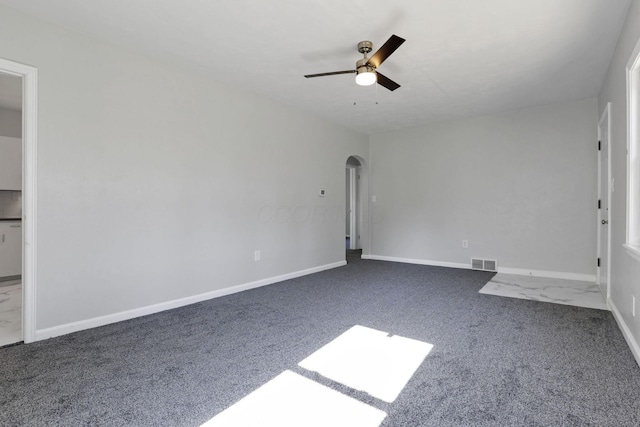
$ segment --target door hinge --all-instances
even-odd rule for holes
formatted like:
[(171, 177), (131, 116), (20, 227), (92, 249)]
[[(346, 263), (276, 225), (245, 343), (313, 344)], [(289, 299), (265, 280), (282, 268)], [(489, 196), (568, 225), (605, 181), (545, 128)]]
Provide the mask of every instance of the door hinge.
[(597, 203), (598, 209), (601, 209), (601, 200), (598, 200), (598, 205)]
[(601, 265), (601, 263), (600, 258), (597, 258), (597, 267), (600, 267)]
[(601, 151), (601, 141), (598, 141), (598, 151)]

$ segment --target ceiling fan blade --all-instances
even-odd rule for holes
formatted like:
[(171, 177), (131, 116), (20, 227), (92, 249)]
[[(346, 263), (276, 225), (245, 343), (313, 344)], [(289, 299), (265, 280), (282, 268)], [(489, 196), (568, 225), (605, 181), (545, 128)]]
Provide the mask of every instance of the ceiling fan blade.
[(395, 35), (392, 35), (380, 48), (368, 61), (368, 65), (369, 64), (377, 68), (399, 47), (405, 42), (405, 39)]
[(377, 79), (377, 83), (391, 91), (393, 91), (402, 86), (399, 85), (399, 84), (378, 72), (376, 70)]
[(356, 72), (356, 70), (347, 70), (343, 71), (340, 71), (323, 73), (313, 74), (303, 76), (306, 78), (310, 78), (326, 76), (344, 74), (351, 74)]

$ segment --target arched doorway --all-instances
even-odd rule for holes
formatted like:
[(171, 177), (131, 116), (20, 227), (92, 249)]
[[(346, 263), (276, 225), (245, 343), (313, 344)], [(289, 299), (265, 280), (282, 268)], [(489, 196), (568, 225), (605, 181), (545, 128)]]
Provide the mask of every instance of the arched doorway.
[(368, 190), (366, 175), (366, 166), (365, 161), (361, 157), (352, 155), (347, 158), (345, 167), (345, 250), (347, 263), (360, 259), (363, 252), (364, 246), (368, 239), (368, 226), (366, 205)]

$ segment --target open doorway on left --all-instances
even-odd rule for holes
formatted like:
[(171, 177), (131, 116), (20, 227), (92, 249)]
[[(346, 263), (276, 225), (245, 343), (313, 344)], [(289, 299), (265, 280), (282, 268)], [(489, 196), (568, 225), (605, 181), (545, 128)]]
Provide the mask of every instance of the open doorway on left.
[(22, 133), (23, 77), (0, 73), (0, 347), (23, 341), (22, 321), (23, 313), (22, 266), (23, 241), (22, 224), (22, 192), (23, 160)]

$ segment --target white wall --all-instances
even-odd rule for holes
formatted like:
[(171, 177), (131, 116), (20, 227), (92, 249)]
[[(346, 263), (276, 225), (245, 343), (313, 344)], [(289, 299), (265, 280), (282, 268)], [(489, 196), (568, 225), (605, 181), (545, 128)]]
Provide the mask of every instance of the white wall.
[[(634, 0), (629, 9), (627, 19), (616, 48), (603, 86), (598, 98), (599, 103), (598, 107), (600, 114), (604, 109), (607, 102), (611, 102), (611, 149), (612, 175), (615, 185), (611, 200), (612, 206), (609, 223), (611, 236), (611, 299), (610, 303), (635, 353), (636, 359), (640, 362), (640, 349), (637, 344), (640, 340), (640, 316), (632, 317), (631, 295), (636, 295), (637, 305), (640, 300), (640, 263), (627, 254), (623, 246), (626, 240), (626, 192), (627, 166), (626, 162), (627, 132), (626, 101), (626, 65), (636, 44), (640, 39), (640, 0)], [(635, 311), (640, 313), (640, 304)]]
[[(38, 67), (38, 177), (37, 330), (47, 329), (299, 271), (344, 261), (344, 167), (349, 154), (368, 158), (368, 138), (212, 80), (207, 75), (125, 51), (77, 33), (37, 21), (12, 10), (0, 7), (0, 57)], [(262, 250), (262, 261), (254, 262), (254, 250)], [(327, 189), (326, 197), (318, 198), (318, 189)]]
[(0, 136), (0, 190), (9, 190), (22, 191), (22, 140), (19, 138)]
[[(371, 193), (378, 199), (372, 206), (371, 254), (377, 256), (469, 265), (470, 257), (497, 259), (499, 267), (591, 276), (595, 274), (596, 240), (597, 120), (596, 99), (590, 99), (571, 103), (533, 108), (507, 113), (432, 124), (423, 127), (372, 136), (370, 149)], [(469, 249), (462, 249), (462, 239), (469, 240)]]
[(0, 108), (0, 136), (19, 138), (23, 137), (22, 136), (22, 115), (21, 111), (12, 110), (4, 108)]

